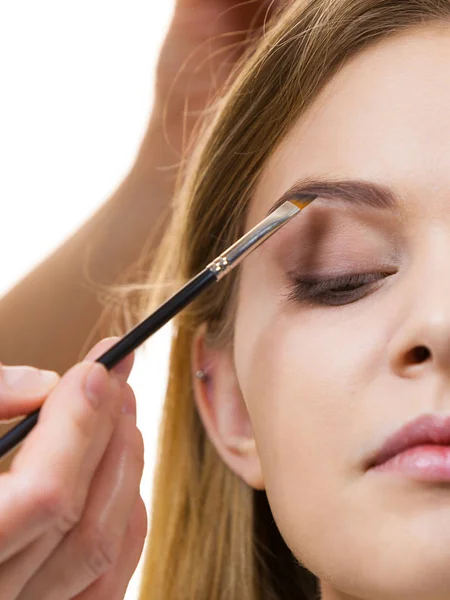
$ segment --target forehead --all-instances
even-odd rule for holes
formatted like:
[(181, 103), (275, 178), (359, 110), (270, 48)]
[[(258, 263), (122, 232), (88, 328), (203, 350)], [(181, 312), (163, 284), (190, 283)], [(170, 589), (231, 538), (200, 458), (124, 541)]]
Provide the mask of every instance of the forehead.
[(366, 49), (346, 63), (324, 88), (305, 114), (300, 118), (266, 163), (257, 187), (249, 214), (250, 225), (260, 220), (280, 196), (301, 177), (363, 179), (392, 187), (396, 194), (422, 198), (431, 194), (436, 198), (448, 196), (450, 190), (450, 24), (438, 23), (394, 36)]

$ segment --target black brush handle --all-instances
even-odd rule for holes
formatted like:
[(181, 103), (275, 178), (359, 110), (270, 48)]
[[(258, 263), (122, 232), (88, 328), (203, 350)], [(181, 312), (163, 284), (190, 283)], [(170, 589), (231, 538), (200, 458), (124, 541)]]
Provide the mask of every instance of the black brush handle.
[[(122, 337), (119, 341), (95, 361), (100, 363), (110, 370), (177, 314), (191, 302), (206, 288), (217, 281), (216, 274), (207, 268), (202, 271), (163, 304), (152, 314)], [(0, 439), (0, 458), (5, 455), (24, 439), (37, 423), (40, 410), (40, 408), (30, 414), (4, 435)]]

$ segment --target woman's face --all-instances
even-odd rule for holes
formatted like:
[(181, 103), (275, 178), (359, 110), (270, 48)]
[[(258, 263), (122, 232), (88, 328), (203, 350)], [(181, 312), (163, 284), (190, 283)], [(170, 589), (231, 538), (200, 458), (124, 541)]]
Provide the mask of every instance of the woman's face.
[[(395, 461), (381, 470), (368, 469), (368, 462), (390, 434), (421, 415), (450, 416), (450, 27), (442, 25), (397, 36), (367, 50), (348, 63), (332, 80), (305, 116), (300, 119), (266, 165), (249, 213), (248, 228), (263, 218), (281, 195), (299, 180), (319, 181), (325, 193), (244, 261), (238, 302), (234, 352), (235, 373), (252, 425), (265, 488), (279, 530), (296, 557), (321, 579), (325, 598), (436, 600), (450, 597), (450, 460), (447, 472), (429, 466), (434, 455), (424, 452)], [(348, 274), (365, 274), (360, 281), (336, 284), (308, 287), (306, 278), (330, 280)], [(332, 189), (335, 181), (341, 182), (340, 191)]]

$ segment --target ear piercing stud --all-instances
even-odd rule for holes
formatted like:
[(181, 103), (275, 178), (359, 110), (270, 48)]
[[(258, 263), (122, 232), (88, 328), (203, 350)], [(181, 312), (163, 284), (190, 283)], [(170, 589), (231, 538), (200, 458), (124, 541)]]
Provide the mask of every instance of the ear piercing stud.
[(202, 370), (197, 370), (195, 373), (195, 375), (198, 379), (203, 380), (205, 380), (207, 376), (206, 377), (206, 373)]

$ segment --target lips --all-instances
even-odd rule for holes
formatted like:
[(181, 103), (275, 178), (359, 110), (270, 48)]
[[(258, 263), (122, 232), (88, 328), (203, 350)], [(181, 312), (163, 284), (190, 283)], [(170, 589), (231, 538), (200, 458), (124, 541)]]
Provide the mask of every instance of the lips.
[(436, 415), (423, 415), (407, 424), (386, 439), (384, 443), (369, 460), (368, 468), (374, 468), (386, 462), (395, 456), (407, 450), (416, 446), (432, 445), (441, 446), (450, 445), (450, 416), (445, 417)]

